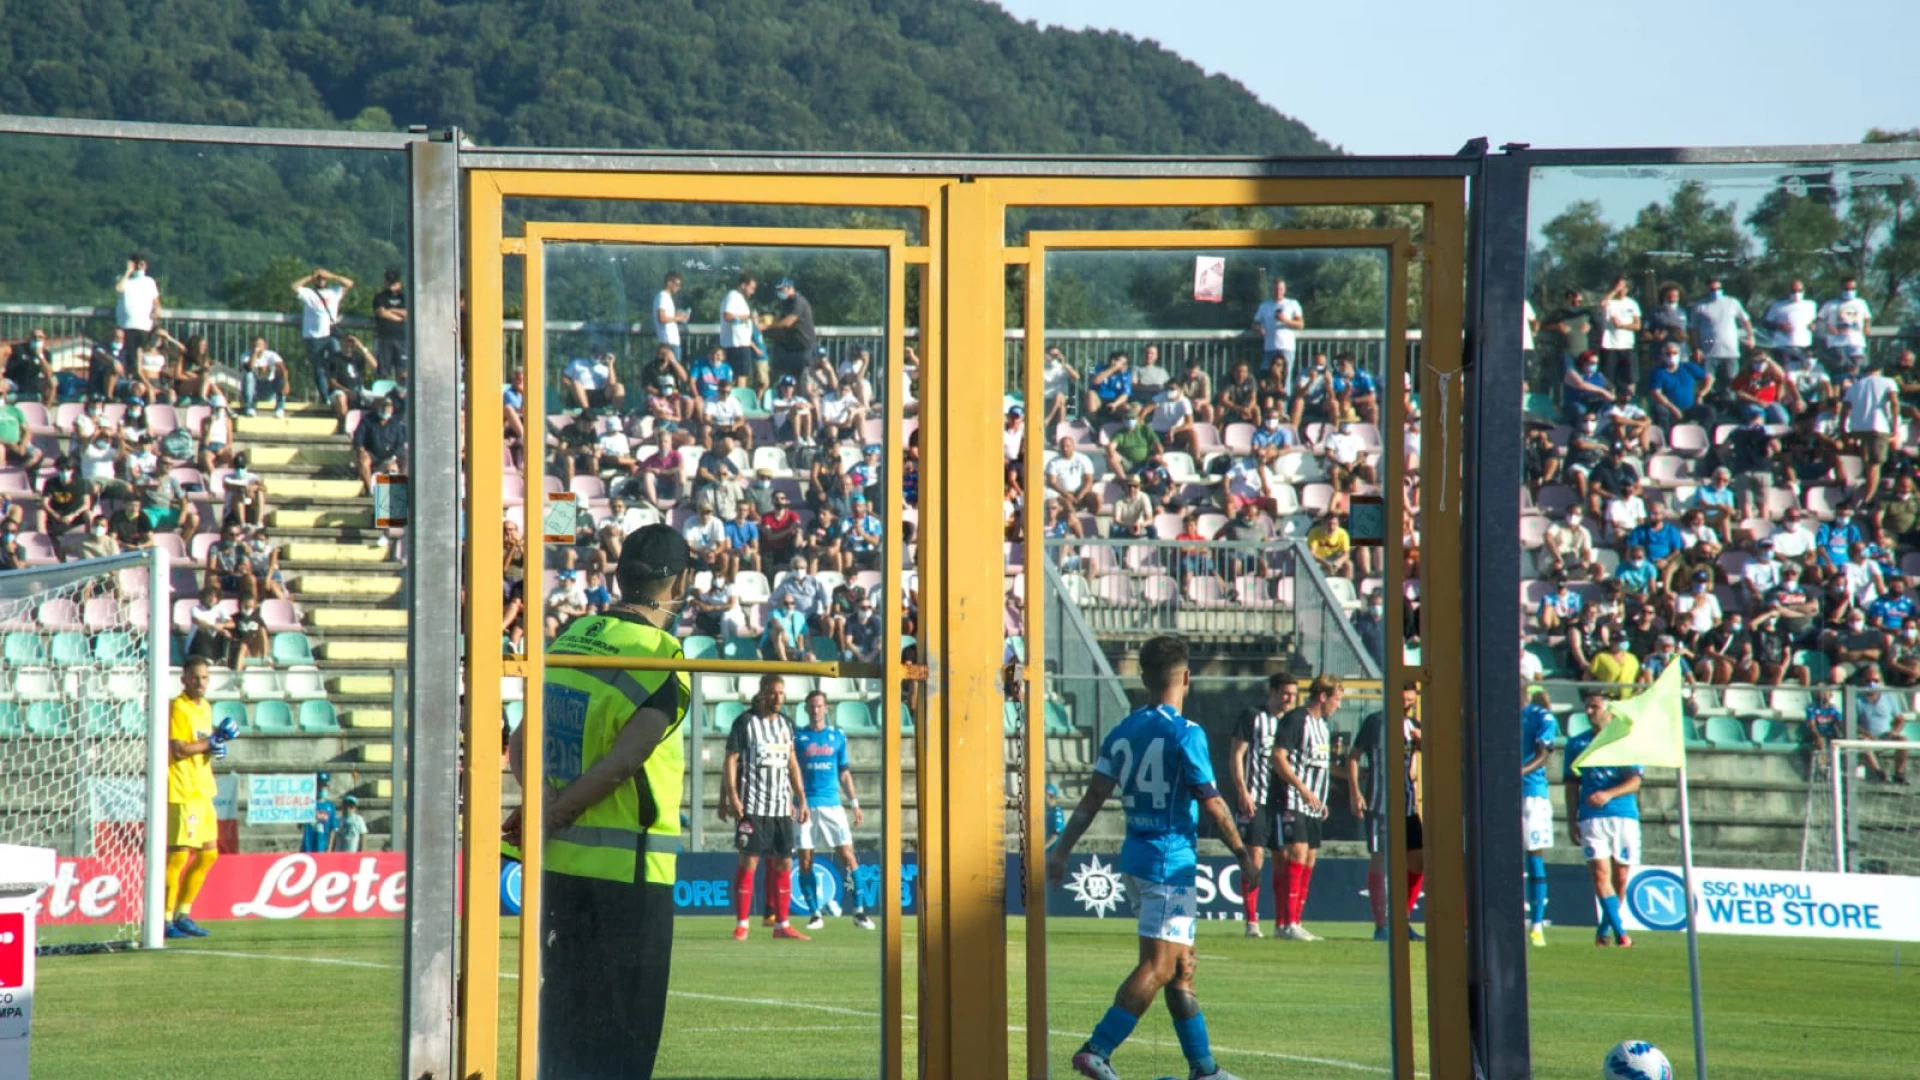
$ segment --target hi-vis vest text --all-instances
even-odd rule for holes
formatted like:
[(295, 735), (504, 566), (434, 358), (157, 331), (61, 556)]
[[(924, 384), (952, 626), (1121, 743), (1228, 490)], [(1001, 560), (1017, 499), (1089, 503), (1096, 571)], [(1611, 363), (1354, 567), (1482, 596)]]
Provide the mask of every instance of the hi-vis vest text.
[[(685, 760), (680, 734), (691, 686), (686, 673), (548, 668), (543, 699), (543, 762), (548, 784), (559, 789), (604, 757), (632, 713), (672, 677), (681, 683), (672, 725), (643, 765), (643, 785), (630, 778), (568, 826), (551, 832), (543, 849), (545, 870), (574, 876), (625, 882), (636, 881), (640, 833), (646, 833), (644, 881), (672, 886), (675, 881)], [(548, 647), (549, 654), (643, 657), (679, 657), (683, 651), (673, 636), (649, 625), (605, 616), (590, 616), (577, 620)]]

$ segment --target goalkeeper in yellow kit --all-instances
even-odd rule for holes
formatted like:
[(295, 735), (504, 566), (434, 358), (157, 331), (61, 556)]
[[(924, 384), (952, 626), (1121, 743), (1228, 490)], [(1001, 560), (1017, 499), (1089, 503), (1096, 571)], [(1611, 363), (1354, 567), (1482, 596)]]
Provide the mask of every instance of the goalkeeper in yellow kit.
[(209, 665), (205, 657), (190, 657), (182, 669), (182, 693), (172, 701), (169, 713), (169, 742), (166, 905), (168, 920), (164, 933), (168, 939), (210, 936), (191, 918), (191, 907), (218, 858), (216, 817), (213, 803), (216, 787), (211, 760), (226, 757), (226, 744), (239, 735), (238, 726), (230, 719), (213, 724), (211, 703), (206, 699)]

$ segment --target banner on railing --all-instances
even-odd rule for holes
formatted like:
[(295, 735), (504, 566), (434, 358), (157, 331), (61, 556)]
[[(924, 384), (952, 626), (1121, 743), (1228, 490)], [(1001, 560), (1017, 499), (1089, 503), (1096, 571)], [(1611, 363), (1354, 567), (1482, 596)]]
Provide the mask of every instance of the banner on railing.
[[(1843, 874), (1708, 868), (1694, 868), (1693, 903), (1699, 933), (1908, 941), (1920, 940), (1920, 878), (1874, 874)], [(1686, 922), (1685, 888), (1680, 867), (1636, 866), (1625, 891), (1621, 918), (1629, 930), (1684, 931)]]

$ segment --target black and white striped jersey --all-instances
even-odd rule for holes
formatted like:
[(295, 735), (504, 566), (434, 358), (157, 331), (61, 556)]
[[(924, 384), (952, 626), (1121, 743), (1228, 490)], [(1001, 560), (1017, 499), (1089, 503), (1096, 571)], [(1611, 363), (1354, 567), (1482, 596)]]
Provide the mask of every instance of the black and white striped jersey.
[(1304, 787), (1319, 800), (1320, 808), (1315, 810), (1294, 786), (1284, 783), (1276, 774), (1272, 796), (1283, 810), (1308, 817), (1324, 818), (1329, 785), (1330, 763), (1330, 734), (1325, 719), (1314, 715), (1304, 706), (1290, 711), (1280, 719), (1275, 735), (1275, 750), (1287, 750), (1292, 770)]
[(736, 717), (727, 741), (727, 753), (739, 755), (737, 791), (747, 816), (787, 816), (793, 812), (793, 795), (789, 766), (793, 753), (793, 725), (785, 715), (778, 713), (762, 717), (749, 710)]
[(1246, 742), (1241, 765), (1247, 791), (1255, 808), (1265, 807), (1272, 784), (1272, 754), (1275, 736), (1280, 716), (1262, 709), (1249, 709), (1243, 713), (1232, 734), (1234, 738)]

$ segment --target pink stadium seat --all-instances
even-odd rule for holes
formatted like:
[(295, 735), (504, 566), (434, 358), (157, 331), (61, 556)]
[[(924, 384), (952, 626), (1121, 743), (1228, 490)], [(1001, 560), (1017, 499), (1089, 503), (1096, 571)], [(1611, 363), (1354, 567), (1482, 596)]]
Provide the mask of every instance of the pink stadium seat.
[(585, 500), (606, 500), (606, 494), (605, 484), (598, 476), (588, 475), (576, 475), (573, 480), (570, 489), (575, 495)]
[(1223, 451), (1226, 447), (1217, 428), (1213, 423), (1194, 422), (1195, 456), (1203, 456), (1209, 453)]
[(15, 406), (20, 412), (30, 432), (34, 434), (45, 434), (55, 430), (54, 423), (44, 405), (38, 402), (20, 401)]
[(1199, 606), (1209, 608), (1228, 607), (1228, 599), (1219, 580), (1211, 575), (1198, 575), (1186, 579), (1186, 599)]
[(1227, 519), (1225, 515), (1213, 513), (1201, 513), (1198, 522), (1198, 530), (1201, 535), (1209, 539), (1215, 539), (1227, 523)]
[(73, 431), (76, 419), (84, 412), (85, 406), (80, 402), (65, 402), (56, 406), (52, 419), (52, 427), (61, 434), (67, 434)]
[(1647, 478), (1652, 484), (1664, 488), (1672, 488), (1690, 481), (1688, 461), (1682, 457), (1666, 454), (1657, 454), (1648, 461)]
[(1525, 515), (1520, 518), (1520, 536), (1524, 549), (1533, 550), (1542, 546), (1550, 520), (1540, 515)]
[(1180, 516), (1172, 514), (1162, 513), (1157, 515), (1154, 521), (1154, 532), (1156, 537), (1163, 540), (1172, 540), (1178, 536), (1182, 527)]
[(145, 411), (150, 432), (155, 438), (175, 430), (179, 425), (179, 418), (173, 406), (161, 404), (150, 404)]
[(1303, 486), (1300, 491), (1300, 507), (1307, 512), (1316, 515), (1325, 513), (1330, 507), (1334, 493), (1332, 485), (1324, 483), (1311, 483)]
[(199, 533), (192, 538), (189, 554), (192, 563), (196, 566), (204, 566), (211, 548), (220, 538), (217, 534), (209, 533)]
[(524, 505), (526, 488), (524, 478), (514, 474), (505, 474), (502, 479), (502, 492), (503, 504), (507, 506)]
[(1542, 488), (1534, 501), (1539, 510), (1550, 514), (1564, 510), (1579, 503), (1578, 495), (1572, 488), (1556, 485)]
[(567, 489), (565, 483), (559, 476), (549, 472), (543, 479), (544, 490), (549, 494), (557, 494), (564, 493)]
[(1775, 528), (1772, 522), (1763, 517), (1747, 519), (1741, 523), (1740, 528), (1754, 543), (1765, 539), (1773, 534)]
[(1834, 518), (1836, 509), (1846, 501), (1847, 493), (1845, 488), (1833, 485), (1822, 485), (1806, 488), (1804, 506), (1809, 513), (1821, 521), (1830, 521)]
[(1230, 423), (1225, 429), (1223, 441), (1229, 452), (1241, 455), (1252, 453), (1252, 439), (1256, 429), (1251, 423)]
[(77, 631), (86, 629), (79, 605), (75, 601), (65, 598), (55, 598), (43, 602), (36, 611), (36, 620), (41, 627), (53, 631)]
[(1680, 424), (1673, 427), (1668, 435), (1668, 444), (1671, 451), (1684, 457), (1697, 458), (1705, 456), (1710, 446), (1706, 431), (1702, 426), (1695, 424)]
[(1268, 609), (1277, 606), (1271, 591), (1272, 583), (1265, 578), (1252, 575), (1243, 575), (1235, 579), (1235, 599), (1244, 607)]
[(88, 631), (99, 632), (112, 629), (121, 622), (119, 602), (111, 597), (95, 597), (87, 601), (83, 609), (83, 621)]
[(271, 632), (279, 632), (298, 631), (303, 629), (299, 614), (291, 601), (278, 598), (268, 598), (260, 604), (260, 611), (264, 625)]
[(59, 561), (52, 539), (43, 533), (33, 532), (16, 534), (16, 538), (22, 546), (27, 565), (38, 565), (49, 564)]
[(1164, 574), (1153, 574), (1141, 579), (1141, 596), (1145, 602), (1157, 605), (1168, 605), (1176, 602), (1179, 592), (1178, 587), (1172, 578)]
[(1131, 600), (1130, 579), (1124, 574), (1114, 573), (1099, 575), (1094, 581), (1096, 597), (1100, 603), (1111, 606), (1127, 606)]
[(24, 494), (32, 491), (32, 486), (24, 470), (14, 469), (0, 469), (0, 494)]
[(187, 560), (189, 554), (186, 540), (177, 533), (169, 532), (155, 532), (154, 537), (154, 546), (165, 550), (173, 561)]
[(1799, 506), (1794, 494), (1790, 489), (1775, 487), (1769, 489), (1765, 505), (1766, 515), (1771, 521), (1781, 521), (1788, 511)]
[(198, 601), (192, 598), (175, 599), (172, 609), (174, 626), (176, 630), (185, 633), (190, 627), (191, 611)]

